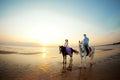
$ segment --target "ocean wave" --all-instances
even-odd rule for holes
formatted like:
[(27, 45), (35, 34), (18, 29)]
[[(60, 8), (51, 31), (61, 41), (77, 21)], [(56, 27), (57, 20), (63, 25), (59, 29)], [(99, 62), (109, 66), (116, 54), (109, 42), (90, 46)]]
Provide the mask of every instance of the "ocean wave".
[(6, 51), (0, 50), (0, 54), (14, 54), (27, 55), (31, 55), (42, 54), (46, 52), (39, 52), (27, 53), (21, 53), (10, 51)]

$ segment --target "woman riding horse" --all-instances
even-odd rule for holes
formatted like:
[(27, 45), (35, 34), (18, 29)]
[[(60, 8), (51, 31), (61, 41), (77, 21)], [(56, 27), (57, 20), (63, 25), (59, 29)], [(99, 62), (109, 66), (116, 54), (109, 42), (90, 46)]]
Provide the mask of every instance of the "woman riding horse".
[(61, 54), (62, 52), (63, 58), (63, 63), (67, 64), (66, 63), (67, 55), (71, 56), (70, 57), (70, 61), (72, 61), (73, 52), (76, 53), (77, 53), (79, 52), (75, 50), (71, 48), (70, 47), (71, 53), (69, 53), (72, 55), (69, 55), (69, 54), (66, 50), (66, 47), (62, 46), (59, 46), (59, 50)]
[(71, 54), (71, 49), (68, 44), (68, 39), (65, 39), (65, 41), (64, 46), (66, 47), (66, 51), (70, 56)]

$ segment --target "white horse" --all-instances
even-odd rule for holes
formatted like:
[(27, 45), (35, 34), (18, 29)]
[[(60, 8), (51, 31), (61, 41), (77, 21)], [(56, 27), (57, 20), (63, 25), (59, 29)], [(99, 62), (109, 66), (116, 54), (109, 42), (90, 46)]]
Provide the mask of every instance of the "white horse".
[(89, 56), (90, 60), (90, 64), (93, 64), (94, 52), (95, 54), (95, 48), (93, 46), (89, 47), (90, 49), (90, 51), (88, 55), (87, 56), (87, 52), (82, 42), (81, 44), (79, 40), (79, 49), (80, 51), (81, 63), (80, 67), (81, 69), (83, 65), (85, 69), (86, 67), (86, 57)]

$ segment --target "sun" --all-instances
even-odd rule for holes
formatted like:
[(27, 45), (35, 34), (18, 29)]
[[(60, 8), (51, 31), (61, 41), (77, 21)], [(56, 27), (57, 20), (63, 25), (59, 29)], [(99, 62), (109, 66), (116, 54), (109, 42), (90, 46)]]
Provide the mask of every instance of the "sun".
[(41, 40), (41, 42), (40, 42), (42, 46), (46, 46), (50, 45), (50, 44), (49, 40)]

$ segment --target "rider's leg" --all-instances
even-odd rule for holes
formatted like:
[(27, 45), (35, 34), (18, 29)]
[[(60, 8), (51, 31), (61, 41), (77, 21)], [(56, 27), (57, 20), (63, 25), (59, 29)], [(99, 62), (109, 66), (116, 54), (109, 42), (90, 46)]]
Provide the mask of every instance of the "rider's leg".
[(89, 52), (88, 48), (88, 45), (84, 45), (85, 49), (87, 53), (87, 56)]

